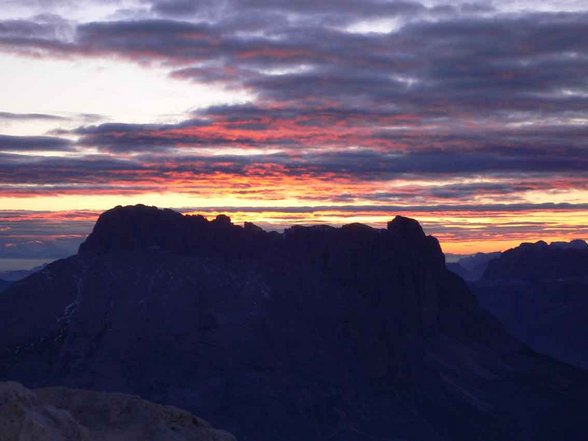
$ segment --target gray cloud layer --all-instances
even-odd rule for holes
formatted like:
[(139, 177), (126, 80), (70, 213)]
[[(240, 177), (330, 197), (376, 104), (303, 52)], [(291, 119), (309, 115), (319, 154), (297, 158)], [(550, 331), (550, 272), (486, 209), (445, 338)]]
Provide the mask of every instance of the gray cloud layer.
[[(190, 176), (203, 178), (219, 172), (253, 178), (274, 174), (295, 177), (337, 178), (360, 182), (409, 178), (439, 179), (484, 177), (501, 181), (484, 185), (462, 184), (421, 190), (412, 197), (461, 200), (481, 195), (497, 196), (506, 191), (514, 197), (527, 191), (585, 190), (588, 171), (588, 9), (577, 12), (524, 12), (507, 14), (479, 2), (431, 6), (431, 2), (369, 0), (285, 1), (243, 0), (210, 1), (144, 0), (141, 8), (122, 13), (109, 20), (76, 23), (54, 16), (0, 21), (0, 50), (43, 57), (113, 57), (132, 62), (166, 67), (173, 78), (249, 91), (256, 99), (246, 105), (210, 107), (194, 113), (178, 124), (129, 124), (122, 122), (82, 126), (71, 132), (59, 131), (52, 137), (0, 137), (0, 181), (11, 192), (69, 192), (71, 188), (120, 191), (121, 183), (130, 191), (165, 187), (162, 177)], [(83, 154), (76, 157), (49, 157), (16, 155), (37, 150), (60, 152), (76, 149)], [(49, 115), (2, 113), (0, 119), (53, 118)], [(242, 149), (242, 155), (224, 153), (225, 148)]]

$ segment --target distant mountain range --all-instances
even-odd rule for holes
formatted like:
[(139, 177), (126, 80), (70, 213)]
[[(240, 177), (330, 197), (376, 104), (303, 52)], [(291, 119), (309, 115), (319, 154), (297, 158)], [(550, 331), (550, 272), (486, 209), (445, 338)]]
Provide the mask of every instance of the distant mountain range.
[(536, 350), (581, 367), (588, 368), (588, 304), (588, 245), (583, 240), (576, 240), (569, 243), (560, 242), (548, 244), (542, 241), (532, 244), (526, 243), (505, 252), (489, 262), (482, 278), (478, 281), (470, 282), (470, 286), (479, 299), (481, 305), (497, 317), (511, 333)]
[(18, 270), (4, 271), (0, 271), (0, 279), (9, 282), (14, 282), (25, 278), (34, 273), (42, 270), (46, 265), (41, 265), (34, 268), (30, 269), (23, 270), (25, 269)]
[(417, 221), (398, 216), (382, 230), (355, 223), (338, 228), (323, 226), (289, 228), (282, 233), (266, 232), (250, 223), (238, 227), (222, 214), (212, 221), (152, 207), (118, 207), (103, 213), (77, 255), (56, 262), (10, 287), (0, 297), (0, 379), (17, 380), (30, 387), (61, 386), (138, 394), (153, 401), (183, 407), (235, 434), (240, 441), (554, 441), (586, 441), (585, 413), (588, 406), (588, 373), (538, 354), (509, 335), (497, 321), (481, 309), (462, 278), (447, 269), (438, 241), (424, 234)]
[(489, 253), (478, 253), (460, 258), (457, 262), (447, 263), (447, 268), (459, 275), (466, 281), (472, 281), (479, 280), (483, 275), (489, 262), (494, 259), (498, 258), (501, 254), (500, 252), (493, 252)]
[(524, 243), (517, 247), (502, 253), (499, 258), (489, 261), (483, 276), (484, 280), (507, 281), (517, 280), (522, 281), (554, 281), (568, 279), (588, 278), (588, 244), (582, 240), (576, 240), (569, 243), (557, 242), (551, 244), (541, 241), (534, 243)]
[(34, 273), (39, 271), (43, 269), (46, 265), (41, 265), (29, 270), (2, 271), (0, 273), (0, 293), (7, 289), (11, 285), (15, 282), (23, 279)]
[[(498, 278), (509, 279), (536, 279), (545, 280), (551, 273), (551, 278), (586, 276), (588, 267), (583, 256), (588, 249), (588, 243), (580, 238), (569, 242), (552, 242), (548, 244), (544, 241), (539, 241), (535, 243), (523, 243), (517, 247), (504, 252), (478, 253), (461, 257), (455, 261), (447, 264), (447, 268), (459, 275), (467, 281), (478, 281), (484, 276), (488, 279)], [(490, 264), (489, 275), (484, 274)], [(555, 257), (554, 265), (550, 264), (552, 257)], [(525, 259), (533, 259), (532, 263)], [(499, 262), (493, 262), (503, 257)]]

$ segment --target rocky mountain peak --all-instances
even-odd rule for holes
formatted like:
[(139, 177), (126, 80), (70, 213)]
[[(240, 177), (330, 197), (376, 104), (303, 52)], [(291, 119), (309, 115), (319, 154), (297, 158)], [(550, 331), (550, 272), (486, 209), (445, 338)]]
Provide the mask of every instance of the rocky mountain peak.
[(277, 246), (284, 241), (290, 244), (318, 241), (336, 249), (345, 243), (360, 247), (367, 241), (374, 240), (385, 237), (390, 246), (410, 249), (412, 255), (421, 255), (443, 262), (443, 255), (437, 240), (430, 236), (426, 236), (418, 221), (398, 215), (388, 223), (387, 230), (380, 230), (361, 224), (352, 224), (337, 228), (325, 225), (307, 227), (301, 226), (294, 226), (287, 229), (282, 233), (269, 233), (251, 223), (245, 223), (244, 227), (234, 225), (228, 216), (220, 214), (210, 221), (200, 215), (183, 215), (173, 210), (141, 205), (134, 206), (118, 206), (103, 213), (98, 219), (92, 232), (80, 247), (79, 254), (101, 254), (124, 251), (159, 250), (186, 254), (204, 254), (212, 252), (230, 255), (257, 255), (271, 252), (272, 246)]
[(407, 239), (421, 239), (425, 237), (425, 234), (421, 226), (417, 220), (403, 216), (397, 215), (394, 219), (387, 224), (387, 229), (393, 236), (400, 237)]
[(170, 209), (163, 209), (139, 204), (132, 206), (118, 206), (103, 213), (98, 219), (92, 232), (86, 240), (80, 247), (80, 253), (89, 253), (102, 254), (108, 252), (154, 249), (162, 249), (174, 252), (184, 252), (209, 238), (233, 234), (242, 228), (233, 225), (230, 218), (225, 215), (218, 215), (214, 220), (210, 221), (199, 215), (184, 215)]

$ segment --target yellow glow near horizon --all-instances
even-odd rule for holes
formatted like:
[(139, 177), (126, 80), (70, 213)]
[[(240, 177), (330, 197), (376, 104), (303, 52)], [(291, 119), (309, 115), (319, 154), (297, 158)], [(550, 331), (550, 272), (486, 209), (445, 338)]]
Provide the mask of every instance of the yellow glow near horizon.
[[(363, 212), (360, 206), (351, 211), (345, 210), (345, 204), (310, 203), (295, 197), (274, 201), (249, 199), (235, 196), (213, 197), (201, 197), (171, 193), (150, 193), (148, 194), (123, 196), (103, 195), (84, 196), (74, 195), (16, 198), (0, 198), (0, 211), (22, 210), (40, 214), (35, 218), (43, 220), (45, 211), (55, 214), (47, 215), (48, 221), (54, 222), (61, 212), (87, 210), (86, 221), (92, 221), (101, 212), (117, 205), (131, 205), (139, 203), (175, 209), (186, 214), (201, 214), (211, 219), (218, 214), (228, 214), (235, 224), (253, 222), (266, 229), (283, 229), (295, 224), (323, 224), (337, 225), (359, 222), (382, 228), (397, 214), (416, 218), (423, 226), (426, 232), (440, 239), (444, 253), (469, 254), (477, 252), (500, 251), (517, 246), (522, 242), (569, 240), (588, 237), (588, 210), (567, 211), (542, 209), (516, 212), (467, 210), (463, 206), (455, 212), (448, 208), (443, 211), (436, 211), (433, 206), (431, 211), (411, 211), (411, 206), (401, 207), (394, 211), (374, 211), (374, 205), (367, 206)], [(317, 210), (305, 210), (297, 211), (295, 207), (307, 207), (316, 206)], [(330, 208), (318, 208), (328, 204)], [(248, 209), (240, 212), (239, 207)]]

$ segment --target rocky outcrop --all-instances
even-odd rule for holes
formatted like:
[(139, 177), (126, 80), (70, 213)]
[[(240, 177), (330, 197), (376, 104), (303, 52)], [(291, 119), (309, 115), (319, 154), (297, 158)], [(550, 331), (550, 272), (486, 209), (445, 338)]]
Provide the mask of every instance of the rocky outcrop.
[(79, 249), (80, 254), (102, 254), (129, 251), (152, 250), (160, 250), (183, 254), (194, 252), (209, 253), (237, 251), (247, 245), (243, 242), (252, 235), (252, 224), (245, 229), (232, 224), (229, 217), (220, 215), (210, 222), (202, 216), (186, 216), (169, 209), (162, 210), (142, 205), (138, 205), (131, 208), (120, 206), (106, 212), (100, 216), (91, 234)]
[(212, 220), (149, 207), (118, 207), (103, 214), (77, 255), (51, 264), (42, 271), (14, 285), (0, 297), (0, 378), (18, 380), (35, 387), (54, 385), (137, 394), (147, 399), (184, 408), (235, 434), (241, 441), (320, 441), (328, 439), (352, 441), (512, 441), (586, 441), (583, 420), (588, 402), (588, 377), (580, 371), (537, 355), (511, 337), (495, 320), (481, 310), (461, 278), (447, 270), (438, 240), (425, 234), (417, 221), (397, 216), (384, 230), (354, 223), (337, 229), (329, 226), (291, 227), (282, 233), (266, 232), (253, 225), (236, 226), (224, 215)]
[(5, 382), (0, 384), (0, 440), (5, 441), (90, 441), (89, 433), (87, 429), (79, 424), (67, 411), (41, 403), (36, 394), (17, 383)]
[(0, 441), (236, 441), (233, 436), (225, 432), (213, 429), (207, 422), (185, 411), (168, 406), (162, 406), (142, 400), (135, 396), (112, 393), (103, 393), (63, 388), (49, 388), (32, 391), (15, 382), (0, 383)]

